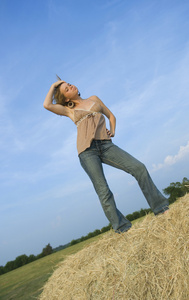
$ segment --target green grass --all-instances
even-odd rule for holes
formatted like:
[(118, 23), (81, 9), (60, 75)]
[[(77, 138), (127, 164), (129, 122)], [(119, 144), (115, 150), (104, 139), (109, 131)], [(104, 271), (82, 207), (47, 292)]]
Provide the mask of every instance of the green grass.
[(12, 271), (7, 273), (0, 276), (0, 300), (28, 300), (35, 299), (39, 296), (42, 291), (43, 286), (56, 268), (58, 263), (64, 260), (65, 257), (75, 253), (82, 249), (85, 245), (89, 244), (101, 237), (101, 235), (92, 238), (57, 252), (45, 257), (28, 264)]
[[(28, 300), (35, 299), (39, 296), (42, 291), (44, 285), (48, 279), (52, 274), (56, 268), (59, 262), (62, 262), (65, 258), (67, 256), (75, 253), (82, 249), (87, 245), (100, 238), (103, 234), (97, 236), (84, 241), (52, 254), (21, 267), (17, 269), (0, 276), (0, 300)], [(136, 222), (141, 221), (144, 217), (142, 218), (132, 221), (132, 225)]]

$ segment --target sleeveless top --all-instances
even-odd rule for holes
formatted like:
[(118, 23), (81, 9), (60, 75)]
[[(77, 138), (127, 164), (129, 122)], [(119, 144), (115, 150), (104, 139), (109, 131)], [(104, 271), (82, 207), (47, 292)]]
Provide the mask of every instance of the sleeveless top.
[(74, 109), (74, 123), (76, 124), (77, 128), (77, 148), (78, 154), (79, 154), (88, 148), (89, 148), (93, 139), (100, 140), (111, 140), (110, 136), (107, 134), (106, 129), (106, 125), (105, 118), (102, 113), (102, 108), (99, 103), (94, 102), (90, 108), (89, 110), (79, 109)]

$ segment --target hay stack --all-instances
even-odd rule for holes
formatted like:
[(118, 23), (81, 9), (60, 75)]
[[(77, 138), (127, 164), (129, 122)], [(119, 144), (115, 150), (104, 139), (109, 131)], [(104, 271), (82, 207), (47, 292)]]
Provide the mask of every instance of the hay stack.
[(172, 300), (189, 300), (189, 195), (186, 195), (171, 206), (170, 211), (166, 214), (155, 217), (151, 214), (146, 216), (143, 221), (137, 223), (126, 233), (118, 235), (111, 231), (106, 234), (99, 240), (91, 244), (79, 252), (66, 258), (56, 271), (53, 274), (45, 286), (39, 300), (106, 300)]

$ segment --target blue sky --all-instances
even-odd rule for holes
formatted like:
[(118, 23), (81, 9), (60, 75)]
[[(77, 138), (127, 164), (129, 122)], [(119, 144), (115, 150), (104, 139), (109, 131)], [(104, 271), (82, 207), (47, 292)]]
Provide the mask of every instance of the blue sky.
[[(161, 191), (172, 182), (182, 181), (183, 177), (189, 177), (189, 120), (188, 116), (189, 110), (189, 2), (182, 0), (151, 0), (137, 1), (111, 0), (97, 1), (27, 0), (8, 1), (0, 0), (0, 37), (1, 41), (0, 54), (0, 228), (0, 265), (4, 265), (8, 261), (13, 260), (19, 255), (39, 254), (48, 243), (56, 247), (104, 226), (108, 224), (91, 183), (81, 167), (77, 156), (76, 143), (76, 127), (71, 120), (51, 113), (43, 108), (43, 101), (51, 85), (56, 79), (55, 74), (79, 87), (83, 99), (95, 94), (110, 108), (117, 118), (116, 135), (113, 142), (143, 162), (147, 167), (156, 185)], [(118, 207), (125, 215), (148, 206), (135, 180), (130, 175), (105, 165), (104, 170)]]

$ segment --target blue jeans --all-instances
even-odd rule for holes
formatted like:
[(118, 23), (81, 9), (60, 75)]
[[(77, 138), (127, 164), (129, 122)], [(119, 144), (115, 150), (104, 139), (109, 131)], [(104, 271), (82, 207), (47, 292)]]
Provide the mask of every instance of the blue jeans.
[(168, 200), (164, 197), (156, 187), (153, 182), (144, 164), (139, 161), (123, 150), (113, 144), (111, 140), (93, 140), (90, 147), (78, 155), (82, 166), (90, 178), (94, 186), (96, 192), (100, 200), (103, 209), (106, 216), (111, 224), (113, 228), (116, 232), (124, 232), (128, 230), (132, 225), (130, 221), (125, 218), (121, 212), (117, 209), (113, 194), (110, 190), (103, 172), (102, 163), (104, 163), (122, 170), (134, 176), (138, 183), (150, 207), (154, 213), (156, 215), (163, 212), (169, 208), (169, 204)]

